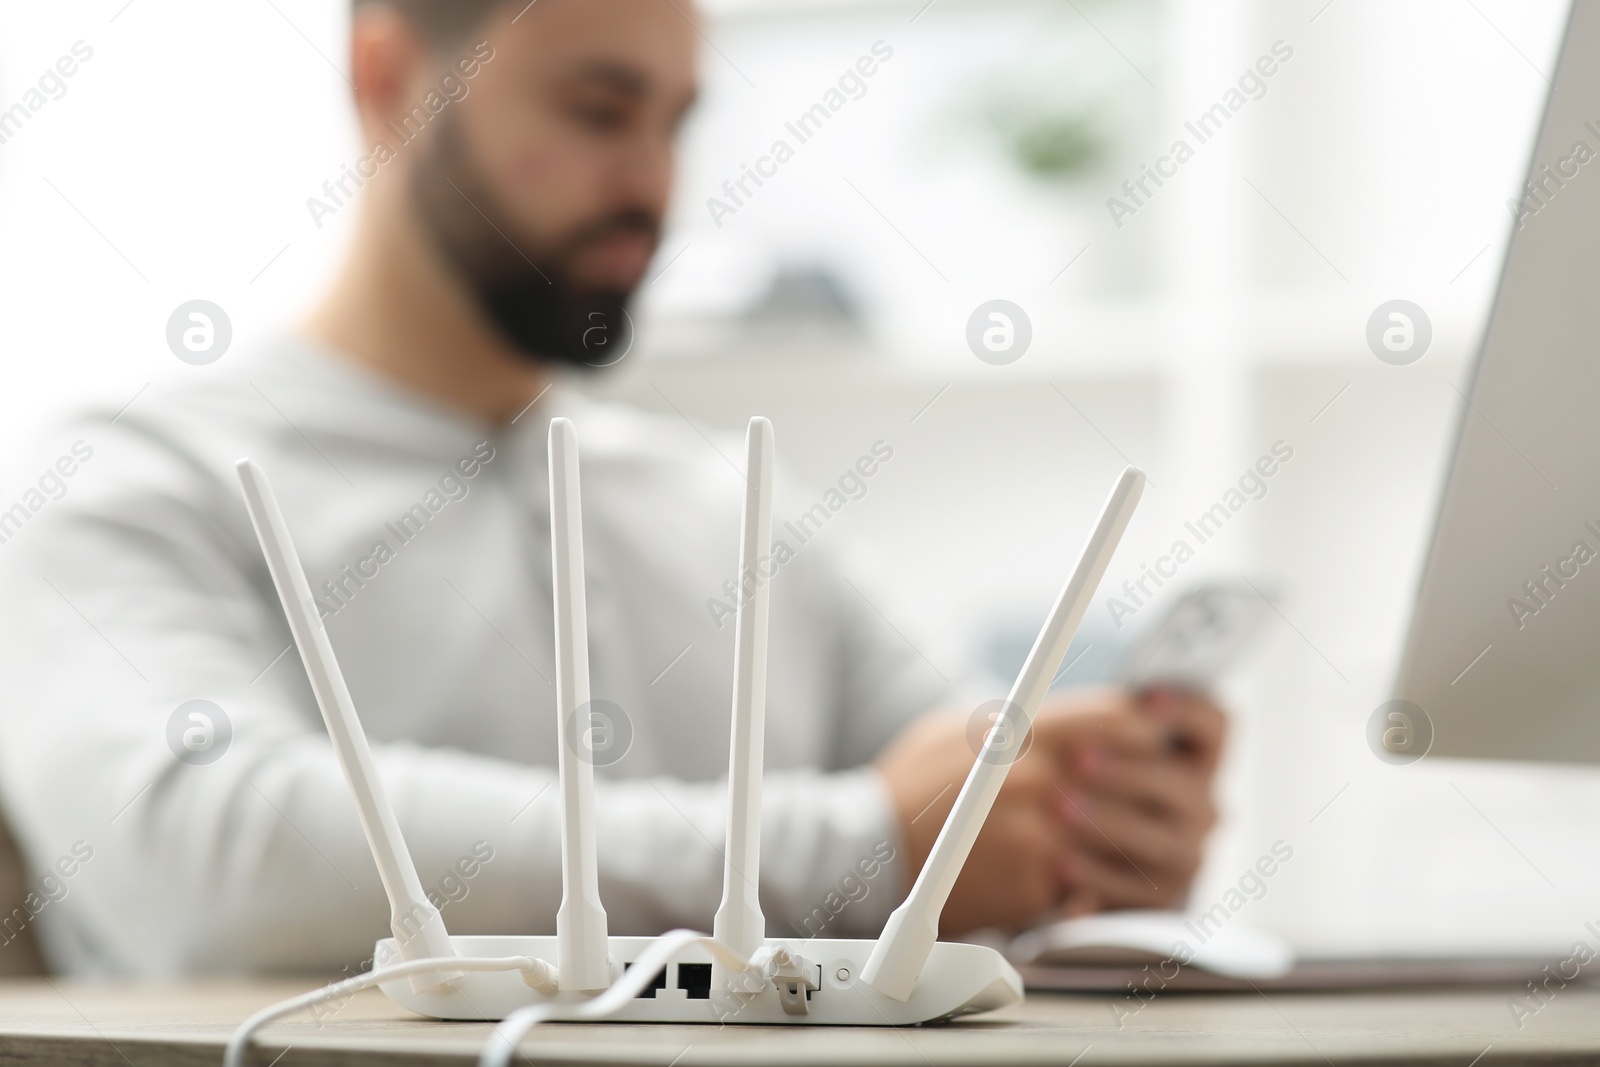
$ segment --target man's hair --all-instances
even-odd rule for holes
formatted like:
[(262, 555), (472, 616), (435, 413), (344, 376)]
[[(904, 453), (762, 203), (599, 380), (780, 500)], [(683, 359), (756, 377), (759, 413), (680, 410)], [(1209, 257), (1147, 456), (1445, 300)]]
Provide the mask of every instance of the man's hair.
[(473, 30), (484, 23), (491, 13), (510, 0), (352, 0), (352, 14), (364, 7), (381, 4), (399, 13), (416, 28), (420, 36), (431, 46), (437, 49), (449, 49), (461, 45)]

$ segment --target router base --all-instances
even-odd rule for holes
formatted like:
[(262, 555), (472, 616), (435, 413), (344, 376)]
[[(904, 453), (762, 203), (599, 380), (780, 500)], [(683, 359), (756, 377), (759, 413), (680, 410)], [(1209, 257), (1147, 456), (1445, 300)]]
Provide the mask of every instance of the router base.
[[(710, 987), (711, 955), (697, 946), (685, 949), (650, 989), (609, 1018), (614, 1021), (634, 1023), (905, 1026), (998, 1009), (1023, 1001), (1022, 978), (999, 953), (983, 945), (937, 942), (908, 1001), (894, 1001), (858, 980), (875, 943), (869, 940), (817, 939), (804, 941), (780, 941), (815, 967), (818, 988), (807, 993), (803, 1013), (787, 1012), (771, 982), (757, 993), (715, 993)], [(446, 988), (415, 992), (405, 977), (380, 984), (380, 988), (395, 1003), (421, 1015), (439, 1019), (493, 1021), (527, 1005), (569, 1002), (576, 1006), (593, 995), (567, 991), (549, 997), (529, 987), (518, 972), (470, 972)], [(455, 954), (465, 957), (530, 956), (555, 964), (558, 944), (554, 936), (451, 936)], [(617, 975), (653, 942), (653, 937), (611, 937), (609, 956)], [(400, 962), (393, 938), (377, 941), (374, 967)]]

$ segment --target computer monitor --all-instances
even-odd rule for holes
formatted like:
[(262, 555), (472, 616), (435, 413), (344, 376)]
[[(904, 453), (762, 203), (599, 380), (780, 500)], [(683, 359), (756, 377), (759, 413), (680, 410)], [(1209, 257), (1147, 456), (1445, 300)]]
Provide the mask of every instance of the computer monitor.
[(1371, 720), (1375, 738), (1397, 759), (1437, 756), (1600, 762), (1600, 0), (1574, 0), (1525, 185), (1512, 202), (1517, 218), (1466, 402), (1393, 693), (1397, 701)]

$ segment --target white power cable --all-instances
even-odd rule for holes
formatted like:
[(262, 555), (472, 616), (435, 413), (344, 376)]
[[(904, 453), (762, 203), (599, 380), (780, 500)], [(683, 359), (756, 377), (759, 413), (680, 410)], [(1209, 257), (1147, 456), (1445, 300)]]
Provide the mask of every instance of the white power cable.
[(415, 960), (372, 970), (264, 1008), (248, 1018), (235, 1030), (226, 1047), (222, 1067), (243, 1067), (249, 1043), (259, 1029), (283, 1017), (326, 1001), (348, 996), (390, 980), (430, 972), (466, 972), (521, 971), (528, 985), (541, 993), (552, 996), (558, 989), (556, 967), (542, 960), (527, 956), (486, 958), (438, 957)]
[(552, 1002), (525, 1006), (505, 1017), (497, 1026), (478, 1062), (478, 1067), (508, 1067), (519, 1043), (535, 1026), (552, 1019), (574, 1021), (602, 1019), (624, 1008), (650, 986), (656, 975), (686, 949), (696, 946), (705, 949), (720, 963), (737, 972), (763, 969), (759, 964), (746, 959), (711, 937), (694, 930), (678, 929), (661, 935), (633, 961), (622, 977), (593, 999), (574, 1004)]

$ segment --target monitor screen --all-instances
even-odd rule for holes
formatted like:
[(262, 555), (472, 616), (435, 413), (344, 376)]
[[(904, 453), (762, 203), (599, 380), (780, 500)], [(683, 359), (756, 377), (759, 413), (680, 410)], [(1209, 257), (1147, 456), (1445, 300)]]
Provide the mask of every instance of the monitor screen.
[(1495, 300), (1471, 383), (1463, 384), (1459, 432), (1388, 713), (1373, 724), (1384, 747), (1400, 761), (1428, 755), (1584, 762), (1600, 760), (1600, 0), (1575, 0), (1525, 184), (1506, 203), (1515, 221)]

